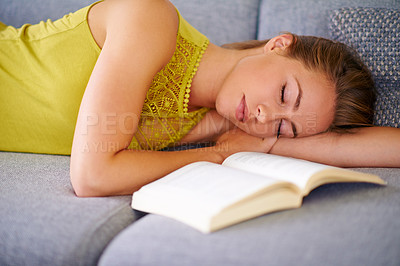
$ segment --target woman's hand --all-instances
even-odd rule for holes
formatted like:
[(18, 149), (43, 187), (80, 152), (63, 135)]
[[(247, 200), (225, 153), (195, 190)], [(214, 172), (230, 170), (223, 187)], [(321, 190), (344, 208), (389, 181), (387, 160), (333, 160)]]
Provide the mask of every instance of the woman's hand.
[(225, 158), (234, 153), (244, 151), (261, 152), (268, 153), (276, 142), (277, 138), (276, 137), (262, 138), (256, 137), (249, 134), (237, 128), (235, 128), (226, 132), (219, 137), (214, 148)]

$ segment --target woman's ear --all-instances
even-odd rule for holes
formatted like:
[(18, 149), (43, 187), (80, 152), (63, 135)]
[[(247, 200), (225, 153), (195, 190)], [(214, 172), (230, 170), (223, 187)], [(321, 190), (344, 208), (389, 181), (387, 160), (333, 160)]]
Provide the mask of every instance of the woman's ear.
[(284, 50), (290, 45), (293, 40), (293, 36), (289, 34), (283, 34), (270, 39), (264, 47), (264, 52), (268, 52), (273, 50), (276, 49)]

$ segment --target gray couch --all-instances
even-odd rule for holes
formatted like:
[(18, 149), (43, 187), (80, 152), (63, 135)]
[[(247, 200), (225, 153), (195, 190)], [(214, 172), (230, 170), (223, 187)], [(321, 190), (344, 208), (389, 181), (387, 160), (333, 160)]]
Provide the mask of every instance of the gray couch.
[[(385, 187), (366, 184), (336, 184), (326, 185), (315, 190), (305, 199), (302, 208), (270, 214), (241, 223), (209, 235), (204, 235), (185, 225), (171, 219), (155, 215), (135, 212), (130, 208), (131, 196), (96, 198), (76, 198), (69, 180), (69, 156), (60, 156), (0, 152), (0, 265), (244, 265), (400, 265), (400, 169), (359, 169), (363, 171), (379, 174), (389, 184)], [(282, 31), (290, 31), (298, 34), (315, 35), (338, 39), (356, 47), (373, 71), (379, 94), (375, 124), (399, 127), (400, 86), (399, 67), (400, 22), (399, 17), (400, 2), (396, 0), (283, 0), (173, 0), (185, 18), (217, 44), (256, 38), (263, 39), (275, 36)], [(56, 19), (69, 12), (90, 4), (91, 0), (0, 0), (0, 21), (19, 27), (25, 22), (36, 23), (46, 18)]]

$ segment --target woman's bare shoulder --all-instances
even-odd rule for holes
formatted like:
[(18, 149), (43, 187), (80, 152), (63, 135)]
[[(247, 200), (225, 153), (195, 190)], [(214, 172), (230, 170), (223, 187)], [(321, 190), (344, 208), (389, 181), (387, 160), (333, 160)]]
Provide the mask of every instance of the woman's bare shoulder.
[(148, 35), (154, 35), (155, 31), (162, 34), (166, 40), (172, 39), (171, 42), (175, 41), (176, 34), (179, 22), (176, 10), (172, 3), (167, 0), (107, 0), (94, 5), (91, 9), (88, 15), (88, 22), (94, 38), (100, 47), (103, 47), (107, 36), (110, 31), (116, 31), (120, 33), (134, 32), (144, 38)]

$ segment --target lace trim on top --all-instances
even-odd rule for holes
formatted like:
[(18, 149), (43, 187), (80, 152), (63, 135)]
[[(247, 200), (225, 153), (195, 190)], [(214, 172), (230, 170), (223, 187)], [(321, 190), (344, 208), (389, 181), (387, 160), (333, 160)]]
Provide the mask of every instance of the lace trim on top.
[(129, 147), (131, 149), (159, 150), (172, 145), (181, 139), (202, 119), (209, 109), (203, 108), (188, 113), (188, 106), (192, 82), (193, 78), (197, 71), (200, 62), (205, 51), (209, 44), (209, 40), (205, 38), (202, 45), (197, 44), (184, 37), (178, 32), (176, 49), (169, 63), (159, 72), (155, 76), (146, 97), (139, 122), (137, 131)]

